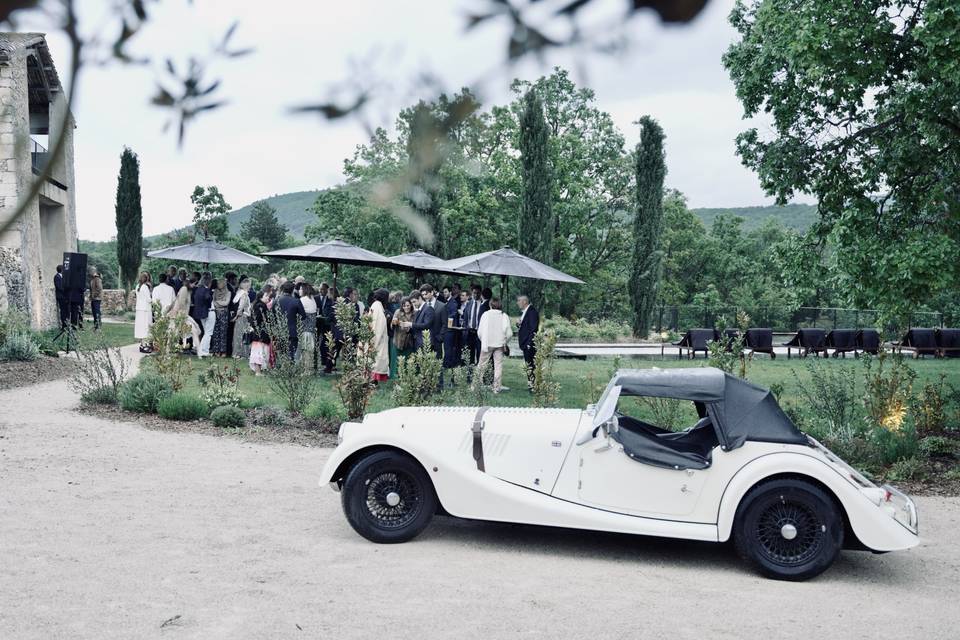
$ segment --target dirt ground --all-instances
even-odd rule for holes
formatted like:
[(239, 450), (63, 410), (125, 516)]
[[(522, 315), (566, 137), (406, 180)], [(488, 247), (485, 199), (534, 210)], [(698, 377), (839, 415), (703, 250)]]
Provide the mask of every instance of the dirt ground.
[(56, 379), (65, 379), (70, 376), (74, 368), (74, 363), (72, 359), (67, 357), (56, 358), (41, 355), (37, 360), (30, 362), (11, 361), (7, 362), (0, 362), (0, 390), (12, 389)]
[(395, 546), (376, 546), (358, 537), (343, 519), (337, 495), (315, 481), (329, 449), (159, 431), (73, 411), (77, 398), (58, 381), (0, 393), (0, 638), (508, 638), (956, 638), (960, 615), (955, 603), (960, 595), (960, 498), (920, 497), (922, 546), (910, 551), (879, 556), (848, 551), (823, 577), (801, 584), (768, 581), (747, 571), (727, 546), (437, 518), (417, 541)]

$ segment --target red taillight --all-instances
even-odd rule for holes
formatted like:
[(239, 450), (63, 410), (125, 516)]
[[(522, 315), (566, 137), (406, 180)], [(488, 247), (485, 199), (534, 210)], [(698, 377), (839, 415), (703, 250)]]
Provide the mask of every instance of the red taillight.
[(890, 491), (886, 490), (884, 490), (884, 497), (883, 495), (884, 502), (890, 502), (892, 497), (892, 495)]

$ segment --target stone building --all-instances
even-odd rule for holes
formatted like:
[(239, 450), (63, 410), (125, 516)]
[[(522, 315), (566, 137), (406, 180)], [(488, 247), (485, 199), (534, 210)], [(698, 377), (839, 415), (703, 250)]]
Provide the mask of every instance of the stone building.
[[(35, 328), (56, 326), (56, 307), (53, 289), (53, 275), (65, 252), (76, 251), (77, 243), (73, 154), (73, 117), (67, 110), (65, 96), (43, 33), (0, 33), (0, 228), (5, 228), (0, 234), (0, 311), (12, 306), (26, 313)], [(22, 214), (8, 226), (21, 200), (29, 195), (37, 180), (48, 164), (51, 170)], [(60, 153), (51, 153), (62, 132), (63, 138)]]

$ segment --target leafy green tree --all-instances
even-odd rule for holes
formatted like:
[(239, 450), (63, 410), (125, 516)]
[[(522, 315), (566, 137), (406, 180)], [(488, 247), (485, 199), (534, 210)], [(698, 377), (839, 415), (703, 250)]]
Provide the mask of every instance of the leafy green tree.
[(143, 250), (141, 192), (139, 182), (139, 159), (131, 149), (124, 147), (121, 157), (121, 164), (118, 179), (115, 208), (117, 235), (116, 249), (121, 281), (126, 288), (131, 289), (137, 280), (139, 267), (141, 263)]
[(289, 229), (280, 223), (277, 216), (277, 210), (264, 200), (254, 203), (250, 216), (241, 226), (241, 234), (244, 239), (256, 241), (267, 250), (273, 250), (281, 247), (284, 243)]
[(628, 289), (634, 310), (633, 329), (635, 335), (645, 338), (650, 326), (650, 315), (656, 299), (661, 267), (660, 238), (663, 214), (664, 182), (666, 171), (663, 129), (651, 116), (643, 116), (639, 121), (641, 129), (641, 137), (636, 150), (636, 180), (637, 206), (633, 229), (634, 233), (633, 260)]
[(821, 247), (832, 247), (831, 270), (847, 303), (878, 308), (890, 316), (900, 315), (938, 292), (956, 288), (960, 267), (960, 118), (960, 14), (955, 3), (942, 0), (800, 0), (739, 0), (729, 18), (741, 37), (728, 50), (723, 58), (747, 117), (768, 113), (773, 135), (763, 135), (754, 127), (737, 136), (737, 150), (744, 164), (756, 171), (765, 190), (783, 203), (796, 193), (813, 194), (819, 202)]
[(231, 206), (225, 201), (224, 197), (216, 186), (209, 186), (205, 188), (197, 185), (190, 197), (195, 213), (193, 219), (196, 230), (206, 238), (217, 238), (224, 239), (228, 235), (229, 227), (226, 215), (230, 212)]
[[(523, 191), (519, 223), (519, 250), (523, 254), (545, 263), (552, 262), (552, 239), (554, 232), (554, 223), (551, 210), (552, 180), (548, 149), (549, 133), (543, 113), (543, 107), (536, 93), (531, 90), (523, 97), (524, 107), (521, 117), (519, 149), (521, 156)], [(533, 306), (543, 309), (543, 282), (534, 280), (524, 284)]]

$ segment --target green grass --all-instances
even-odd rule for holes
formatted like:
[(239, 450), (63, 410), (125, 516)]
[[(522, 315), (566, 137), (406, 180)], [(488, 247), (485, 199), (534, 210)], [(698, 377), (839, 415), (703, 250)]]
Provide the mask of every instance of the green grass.
[[(100, 331), (111, 346), (124, 346), (138, 342), (133, 335), (134, 327), (133, 323), (102, 323)], [(79, 340), (83, 340), (85, 337), (93, 334), (93, 324), (91, 319), (87, 318), (84, 323), (84, 329), (77, 332)], [(44, 334), (52, 340), (59, 333), (59, 329), (49, 329), (44, 331)], [(56, 343), (58, 348), (62, 350), (66, 347), (66, 338), (62, 336)]]
[[(558, 360), (555, 366), (556, 377), (561, 386), (558, 406), (569, 408), (581, 408), (596, 401), (607, 382), (615, 365), (615, 358), (592, 358), (584, 361), (565, 359)], [(781, 357), (774, 361), (759, 358), (753, 361), (748, 373), (748, 379), (759, 385), (767, 387), (776, 382), (784, 386), (781, 402), (785, 405), (798, 404), (798, 379), (806, 383), (810, 376), (803, 359), (788, 360)], [(504, 365), (504, 385), (511, 389), (499, 395), (489, 394), (487, 403), (493, 406), (532, 406), (532, 399), (526, 388), (526, 379), (522, 369), (522, 359), (510, 358)], [(234, 360), (241, 368), (240, 388), (245, 397), (244, 406), (280, 406), (281, 402), (272, 390), (267, 377), (254, 377), (244, 360)], [(942, 372), (949, 383), (960, 387), (960, 361), (924, 359), (908, 362), (919, 373), (914, 388), (919, 389), (925, 382), (937, 380)], [(620, 359), (620, 368), (651, 368), (698, 367), (705, 365), (705, 360), (676, 360)], [(369, 411), (374, 412), (392, 408), (391, 381), (380, 385), (373, 395)], [(339, 400), (334, 384), (335, 377), (318, 377), (315, 399)], [(197, 373), (213, 364), (223, 364), (228, 361), (221, 359), (206, 359), (202, 362), (190, 359), (190, 372), (187, 376), (187, 389), (196, 384)], [(823, 361), (828, 366), (846, 366), (856, 371), (858, 376), (862, 376), (862, 364), (851, 358), (836, 360)], [(456, 404), (456, 400), (451, 393), (442, 399), (442, 404)]]

